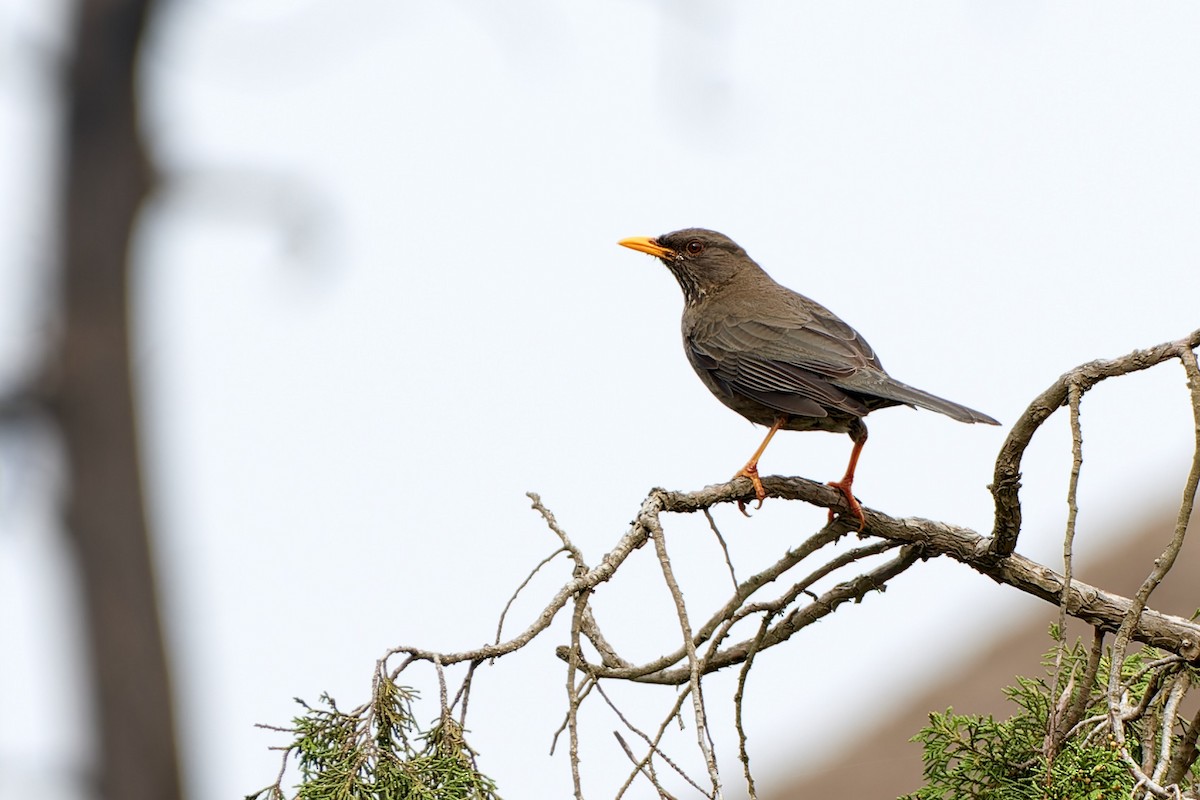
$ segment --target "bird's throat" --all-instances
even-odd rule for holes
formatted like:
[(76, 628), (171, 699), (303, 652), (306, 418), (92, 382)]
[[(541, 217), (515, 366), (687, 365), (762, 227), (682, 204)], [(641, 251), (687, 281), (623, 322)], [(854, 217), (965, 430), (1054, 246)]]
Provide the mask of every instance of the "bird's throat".
[(705, 295), (694, 275), (679, 261), (667, 262), (668, 267), (676, 279), (684, 295), (685, 303), (689, 305), (699, 302)]

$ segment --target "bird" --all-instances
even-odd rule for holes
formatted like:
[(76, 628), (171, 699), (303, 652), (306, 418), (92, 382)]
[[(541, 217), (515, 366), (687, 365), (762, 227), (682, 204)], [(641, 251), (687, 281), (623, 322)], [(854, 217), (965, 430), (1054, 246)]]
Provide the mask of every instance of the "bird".
[[(1000, 424), (992, 417), (895, 380), (884, 369), (872, 346), (853, 328), (822, 305), (776, 282), (734, 241), (721, 233), (701, 228), (687, 228), (655, 237), (633, 237), (620, 240), (619, 245), (657, 257), (675, 277), (683, 293), (682, 334), (686, 357), (702, 382), (722, 403), (753, 423), (768, 427), (767, 435), (748, 461), (732, 478), (749, 477), (760, 509), (767, 494), (758, 473), (758, 462), (778, 430), (846, 432), (854, 444), (844, 477), (827, 485), (840, 490), (860, 530), (866, 525), (863, 510), (852, 491), (856, 468), (868, 435), (864, 417), (878, 409), (905, 404), (934, 411), (964, 423)], [(746, 514), (744, 501), (738, 507)]]

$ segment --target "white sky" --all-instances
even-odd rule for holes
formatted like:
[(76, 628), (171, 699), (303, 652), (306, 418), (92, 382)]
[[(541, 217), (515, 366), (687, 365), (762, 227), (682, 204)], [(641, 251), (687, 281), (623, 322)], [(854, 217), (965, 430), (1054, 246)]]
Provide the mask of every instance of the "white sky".
[[(1196, 327), (1200, 253), (1200, 7), (1182, 3), (959, 3), (469, 2), (181, 0), (162, 4), (143, 61), (145, 132), (166, 179), (137, 236), (134, 298), (147, 473), (189, 792), (195, 800), (241, 796), (274, 778), (277, 739), (252, 727), (292, 716), (292, 698), (328, 691), (347, 707), (366, 699), (374, 659), (395, 643), (461, 650), (488, 640), (507, 595), (554, 543), (523, 495), (537, 490), (593, 563), (617, 540), (652, 485), (688, 489), (723, 480), (745, 461), (762, 434), (711, 398), (688, 368), (678, 342), (679, 289), (654, 259), (616, 247), (616, 239), (698, 225), (729, 233), (777, 279), (831, 307), (867, 337), (896, 378), (992, 414), (1005, 428), (965, 427), (932, 413), (895, 409), (874, 415), (855, 491), (867, 506), (989, 529), (991, 463), (1009, 426), (1032, 398), (1069, 366), (1179, 337)], [(1038, 605), (952, 564), (928, 563), (769, 654), (750, 681), (752, 751), (762, 778), (809, 766), (855, 733), (872, 705), (898, 703), (957, 648), (992, 634), (981, 613), (1003, 621)], [(39, 495), (53, 485), (54, 463), (6, 437), (0, 487), (0, 605), (12, 655), (0, 659), (0, 684), (28, 687), (0, 719), (0, 764), (21, 764), (30, 777), (0, 781), (0, 795), (37, 784), (82, 693), (72, 686), (67, 567)], [(31, 54), (55, 46), (56, 3), (37, 15), (18, 0), (5, 0), (0, 18), (0, 140), (12, 158), (0, 160), (0, 376), (46, 331), (37, 315), (46, 267), (53, 82)], [(1182, 369), (1166, 366), (1087, 396), (1080, 551), (1179, 490), (1191, 442)], [(564, 705), (561, 624), (528, 650), (485, 671), (472, 693), (472, 741), (506, 797), (566, 796), (570, 783), (566, 756), (545, 757)], [(1065, 413), (1034, 442), (1026, 471), (1027, 555), (1056, 559), (1070, 458)], [(637, 656), (675, 635), (648, 548), (625, 580), (596, 595), (600, 621)], [(749, 522), (724, 508), (717, 519), (748, 572), (816, 528), (822, 515), (771, 501)], [(727, 593), (720, 553), (696, 520), (670, 520), (671, 548), (698, 614)], [(762, 472), (838, 478), (851, 446), (847, 436), (781, 434), (763, 459)], [(588, 725), (584, 770), (591, 796), (604, 797), (624, 760), (597, 705)], [(509, 615), (516, 631), (569, 573), (564, 560)], [(736, 795), (736, 748), (728, 737), (717, 746)], [(649, 724), (666, 696), (637, 694)], [(719, 721), (729, 705), (717, 683), (709, 697)], [(408, 678), (435, 697), (431, 671)], [(79, 739), (73, 769), (87, 762)]]

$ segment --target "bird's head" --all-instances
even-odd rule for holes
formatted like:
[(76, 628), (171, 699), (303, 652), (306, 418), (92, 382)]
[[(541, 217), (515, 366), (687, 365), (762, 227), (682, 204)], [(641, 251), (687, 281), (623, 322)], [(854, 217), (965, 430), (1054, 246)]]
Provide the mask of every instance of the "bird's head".
[(619, 244), (657, 257), (672, 271), (684, 293), (686, 302), (693, 302), (727, 284), (748, 269), (758, 271), (757, 267), (741, 247), (721, 233), (699, 228), (687, 228), (654, 238), (634, 237), (621, 240)]

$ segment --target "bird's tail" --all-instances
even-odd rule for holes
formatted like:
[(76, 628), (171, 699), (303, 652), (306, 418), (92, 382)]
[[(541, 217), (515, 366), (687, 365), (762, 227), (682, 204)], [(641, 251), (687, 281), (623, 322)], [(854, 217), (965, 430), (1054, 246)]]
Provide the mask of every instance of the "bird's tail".
[(844, 386), (852, 391), (922, 408), (944, 414), (960, 422), (999, 425), (998, 421), (982, 413), (900, 382), (883, 373), (879, 373), (867, 376), (861, 372), (856, 374), (853, 386)]

